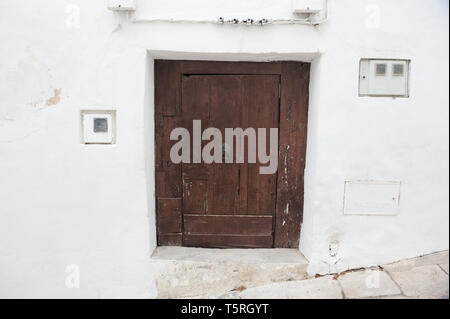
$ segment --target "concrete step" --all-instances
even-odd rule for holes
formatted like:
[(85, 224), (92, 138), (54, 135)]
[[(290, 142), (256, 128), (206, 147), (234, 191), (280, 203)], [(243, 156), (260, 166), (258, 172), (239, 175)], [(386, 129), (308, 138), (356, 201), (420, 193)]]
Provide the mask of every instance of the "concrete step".
[(307, 271), (308, 261), (297, 249), (215, 249), (180, 247), (158, 247), (153, 254), (151, 259), (156, 275), (156, 284), (159, 298), (179, 298), (206, 295), (219, 295), (277, 282), (294, 281), (308, 279)]

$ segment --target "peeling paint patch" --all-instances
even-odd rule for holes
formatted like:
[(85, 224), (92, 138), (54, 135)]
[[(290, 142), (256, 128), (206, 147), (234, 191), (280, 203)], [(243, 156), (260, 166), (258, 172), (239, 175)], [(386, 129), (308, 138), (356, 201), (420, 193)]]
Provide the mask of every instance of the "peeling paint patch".
[(285, 211), (285, 215), (286, 213), (288, 216), (289, 212), (289, 203), (287, 203), (286, 206), (284, 213)]
[(62, 89), (61, 88), (59, 89), (54, 89), (54, 96), (48, 99), (47, 98), (46, 105), (49, 106), (50, 106), (58, 104), (60, 101), (60, 94)]

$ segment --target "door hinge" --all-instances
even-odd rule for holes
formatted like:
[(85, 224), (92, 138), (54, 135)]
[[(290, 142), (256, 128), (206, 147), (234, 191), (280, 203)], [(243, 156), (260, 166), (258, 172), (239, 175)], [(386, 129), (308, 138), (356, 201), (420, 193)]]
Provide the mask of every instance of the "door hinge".
[(281, 83), (279, 83), (278, 92), (278, 97), (280, 100), (281, 96)]

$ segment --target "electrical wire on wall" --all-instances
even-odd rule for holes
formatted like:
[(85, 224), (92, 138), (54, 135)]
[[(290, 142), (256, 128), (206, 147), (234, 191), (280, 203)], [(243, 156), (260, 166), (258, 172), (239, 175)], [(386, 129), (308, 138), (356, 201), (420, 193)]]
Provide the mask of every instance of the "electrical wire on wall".
[(135, 23), (196, 23), (213, 24), (226, 25), (224, 24), (233, 25), (262, 26), (269, 25), (290, 25), (294, 24), (309, 25), (317, 25), (323, 23), (327, 21), (326, 17), (320, 20), (313, 20), (309, 18), (301, 19), (268, 19), (264, 18), (260, 19), (254, 19), (250, 18), (242, 19), (233, 18), (227, 19), (220, 16), (217, 20), (208, 19), (160, 19), (156, 18), (142, 19), (143, 18), (137, 19), (132, 18), (128, 20)]
[(216, 20), (202, 20), (180, 19), (131, 19), (130, 21), (134, 23), (192, 23), (217, 24), (222, 25), (226, 24), (235, 25), (260, 26), (269, 25), (289, 25), (293, 24), (310, 25), (317, 25), (322, 23), (326, 21), (326, 19), (314, 21), (307, 19), (253, 19), (249, 18), (240, 20), (235, 18), (225, 20), (225, 19), (221, 17)]

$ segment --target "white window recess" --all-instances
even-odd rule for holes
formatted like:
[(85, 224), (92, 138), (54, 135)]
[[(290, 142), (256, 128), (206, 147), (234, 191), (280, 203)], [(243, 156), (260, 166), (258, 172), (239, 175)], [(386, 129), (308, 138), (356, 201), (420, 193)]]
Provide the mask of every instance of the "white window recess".
[(81, 136), (83, 144), (115, 144), (116, 128), (116, 114), (115, 110), (81, 110), (81, 130), (82, 136)]

